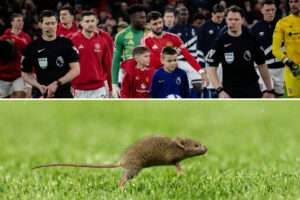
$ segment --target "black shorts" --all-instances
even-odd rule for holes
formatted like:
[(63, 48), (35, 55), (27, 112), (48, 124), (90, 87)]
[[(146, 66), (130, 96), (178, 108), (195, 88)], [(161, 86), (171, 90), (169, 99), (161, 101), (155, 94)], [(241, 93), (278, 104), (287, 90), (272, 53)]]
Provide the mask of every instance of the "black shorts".
[[(54, 98), (73, 98), (73, 94), (72, 96), (70, 85), (62, 85), (64, 86), (60, 86), (57, 90), (54, 95)], [(45, 98), (47, 98), (47, 92), (43, 95), (42, 94), (39, 89), (38, 89), (34, 87), (32, 89), (32, 97), (35, 98), (41, 98), (42, 96)]]
[(241, 87), (229, 87), (224, 86), (224, 89), (227, 94), (232, 98), (262, 98), (263, 95), (261, 91), (258, 83), (249, 86)]

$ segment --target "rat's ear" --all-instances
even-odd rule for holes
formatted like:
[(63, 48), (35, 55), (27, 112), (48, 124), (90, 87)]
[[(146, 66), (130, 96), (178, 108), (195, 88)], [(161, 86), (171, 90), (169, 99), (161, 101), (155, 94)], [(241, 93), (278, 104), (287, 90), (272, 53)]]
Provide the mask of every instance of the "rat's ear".
[(176, 146), (178, 146), (183, 149), (185, 149), (184, 144), (185, 146), (185, 142), (184, 138), (176, 137), (175, 137), (173, 141), (178, 145)]

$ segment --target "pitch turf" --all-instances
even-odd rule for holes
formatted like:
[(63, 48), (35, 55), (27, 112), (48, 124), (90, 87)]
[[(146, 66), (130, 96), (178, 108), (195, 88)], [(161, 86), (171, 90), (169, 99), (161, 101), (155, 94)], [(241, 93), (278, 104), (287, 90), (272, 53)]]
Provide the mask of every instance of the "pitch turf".
[[(1, 111), (0, 130), (0, 199), (141, 199), (280, 199), (300, 199), (300, 135), (298, 126), (300, 101), (134, 101), (1, 101), (0, 106)], [(126, 184), (123, 190), (119, 190), (118, 183), (122, 176), (122, 168), (106, 169), (74, 168), (66, 167), (44, 168), (33, 171), (29, 168), (37, 165), (56, 162), (69, 163), (108, 164), (117, 162), (121, 154), (127, 147), (140, 138), (154, 134), (162, 134), (170, 137), (179, 136), (191, 137), (199, 140), (209, 148), (206, 156), (192, 158), (182, 162), (183, 175), (178, 178), (175, 166), (159, 167), (145, 169), (137, 177)]]

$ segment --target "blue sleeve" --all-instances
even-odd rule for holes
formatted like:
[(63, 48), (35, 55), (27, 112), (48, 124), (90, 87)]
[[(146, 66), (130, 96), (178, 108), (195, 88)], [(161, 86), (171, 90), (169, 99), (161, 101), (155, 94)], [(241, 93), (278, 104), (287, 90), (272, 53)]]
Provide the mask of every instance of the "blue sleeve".
[(189, 83), (186, 72), (183, 73), (184, 86), (184, 90), (185, 92), (189, 92), (190, 91), (189, 84)]
[(158, 95), (158, 88), (159, 90), (158, 85), (158, 70), (154, 72), (152, 79), (150, 88), (150, 92), (148, 93), (153, 94), (157, 97)]

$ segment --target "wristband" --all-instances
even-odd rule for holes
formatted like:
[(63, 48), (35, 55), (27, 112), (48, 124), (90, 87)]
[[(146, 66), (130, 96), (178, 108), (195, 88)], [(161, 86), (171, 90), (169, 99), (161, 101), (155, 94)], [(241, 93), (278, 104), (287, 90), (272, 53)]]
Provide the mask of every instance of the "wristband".
[(57, 82), (57, 85), (58, 87), (62, 85), (62, 83), (59, 79), (55, 82)]
[(275, 93), (274, 89), (270, 89), (272, 90), (267, 90), (267, 93), (274, 94), (275, 94)]
[(200, 69), (199, 72), (199, 74), (201, 74), (205, 73), (204, 69)]
[(223, 91), (224, 91), (223, 87), (218, 87), (216, 90), (217, 95), (218, 94)]

